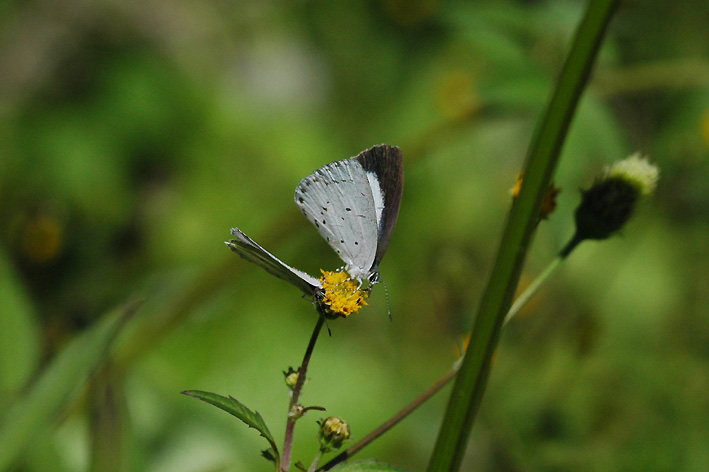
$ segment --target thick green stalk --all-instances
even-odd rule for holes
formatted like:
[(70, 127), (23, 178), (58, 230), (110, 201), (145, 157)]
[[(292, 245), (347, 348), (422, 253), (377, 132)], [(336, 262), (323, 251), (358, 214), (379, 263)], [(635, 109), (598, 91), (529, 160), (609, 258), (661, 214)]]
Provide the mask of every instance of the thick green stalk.
[(471, 428), (484, 393), (492, 355), (496, 346), (506, 313), (510, 307), (530, 240), (536, 224), (541, 204), (550, 184), (569, 125), (595, 59), (607, 26), (618, 2), (614, 0), (592, 0), (578, 29), (555, 90), (529, 148), (521, 192), (510, 212), (493, 269), (477, 313), (467, 353), (453, 389), (446, 412), (428, 468), (428, 472), (457, 471), (462, 461)]

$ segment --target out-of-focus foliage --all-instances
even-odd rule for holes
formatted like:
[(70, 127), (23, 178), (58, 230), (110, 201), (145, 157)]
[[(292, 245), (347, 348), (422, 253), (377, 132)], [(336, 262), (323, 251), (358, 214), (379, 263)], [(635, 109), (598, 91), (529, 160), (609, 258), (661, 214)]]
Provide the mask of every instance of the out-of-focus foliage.
[[(292, 288), (232, 254), (222, 244), (237, 225), (282, 259), (313, 274), (341, 263), (298, 212), (291, 198), (297, 182), (316, 168), (382, 142), (399, 145), (405, 155), (406, 181), (400, 218), (381, 271), (387, 283), (393, 320), (389, 323), (383, 286), (375, 288), (369, 306), (351, 319), (334, 321), (316, 348), (303, 401), (346, 419), (358, 439), (444, 374), (455, 359), (455, 344), (463, 338), (488, 272), (517, 172), (584, 5), (580, 2), (466, 2), (414, 1), (208, 2), (37, 1), (3, 3), (0, 12), (0, 415), (29, 389), (43, 367), (102, 314), (137, 294), (146, 300), (102, 375), (27, 446), (17, 466), (26, 471), (80, 471), (99, 463), (110, 443), (115, 471), (270, 470), (259, 454), (262, 439), (229, 416), (178, 393), (189, 388), (229, 394), (260, 414), (280, 441), (288, 401), (281, 371), (299, 363), (317, 314)], [(530, 306), (504, 332), (465, 466), (465, 470), (702, 471), (709, 469), (709, 250), (709, 72), (709, 8), (703, 0), (684, 2), (627, 2), (614, 20), (595, 73), (576, 116), (555, 183), (563, 188), (556, 213), (540, 225), (526, 271), (532, 279), (570, 236), (579, 187), (587, 187), (602, 166), (640, 149), (663, 169), (658, 190), (619, 239), (582, 245)], [(442, 415), (445, 392), (362, 453), (415, 471), (424, 467)], [(307, 463), (316, 451), (317, 417), (311, 412), (297, 424), (295, 458)]]

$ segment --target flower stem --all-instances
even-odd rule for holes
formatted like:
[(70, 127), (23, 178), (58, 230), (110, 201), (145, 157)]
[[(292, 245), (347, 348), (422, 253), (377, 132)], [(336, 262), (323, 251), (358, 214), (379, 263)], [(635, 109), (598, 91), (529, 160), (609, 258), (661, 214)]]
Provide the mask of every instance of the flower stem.
[(565, 247), (561, 250), (559, 254), (559, 258), (564, 259), (584, 240), (577, 230), (573, 236), (568, 242)]
[(316, 471), (323, 454), (323, 450), (319, 450), (314, 459), (310, 467), (308, 468), (308, 472), (314, 472)]
[(543, 284), (548, 278), (561, 264), (583, 239), (576, 232), (574, 235), (564, 247), (559, 254), (547, 267), (525, 290), (519, 297), (517, 297), (505, 317), (503, 326), (507, 324), (530, 300), (539, 290)]
[(547, 267), (525, 290), (515, 301), (505, 317), (503, 326), (507, 324), (530, 300), (539, 290), (542, 285), (555, 270), (560, 266), (564, 259), (563, 257), (557, 256)]
[(301, 365), (298, 369), (298, 379), (293, 389), (289, 406), (280, 471), (285, 472), (289, 471), (293, 441), (294, 428), (299, 415), (295, 415), (294, 412), (298, 404), (299, 397), (306, 378), (307, 370), (314, 347), (320, 332), (325, 322), (325, 318), (318, 304), (320, 315), (312, 334)]

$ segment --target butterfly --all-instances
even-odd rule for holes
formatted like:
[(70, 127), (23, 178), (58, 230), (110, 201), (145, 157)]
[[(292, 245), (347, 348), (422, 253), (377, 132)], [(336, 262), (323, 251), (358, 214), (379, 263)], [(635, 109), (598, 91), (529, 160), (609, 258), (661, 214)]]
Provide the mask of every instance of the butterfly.
[[(379, 265), (388, 247), (398, 216), (403, 188), (403, 160), (400, 148), (383, 144), (370, 148), (351, 158), (330, 163), (318, 169), (300, 182), (295, 191), (295, 201), (302, 212), (345, 263), (344, 269), (352, 280), (360, 284), (376, 284), (379, 278)], [(288, 265), (264, 249), (237, 227), (230, 231), (235, 238), (225, 243), (229, 248), (247, 260), (260, 266), (270, 273), (290, 283), (309, 296), (317, 295), (323, 286), (321, 280)]]

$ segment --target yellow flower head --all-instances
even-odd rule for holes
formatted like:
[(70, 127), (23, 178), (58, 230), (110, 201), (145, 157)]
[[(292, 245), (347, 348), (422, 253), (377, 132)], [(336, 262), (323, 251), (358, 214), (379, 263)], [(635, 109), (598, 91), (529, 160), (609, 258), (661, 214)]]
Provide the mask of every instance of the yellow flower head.
[(323, 274), (320, 280), (323, 292), (322, 302), (334, 317), (346, 317), (352, 314), (357, 313), (362, 306), (367, 305), (368, 292), (361, 290), (361, 286), (344, 271), (333, 272), (320, 270)]

